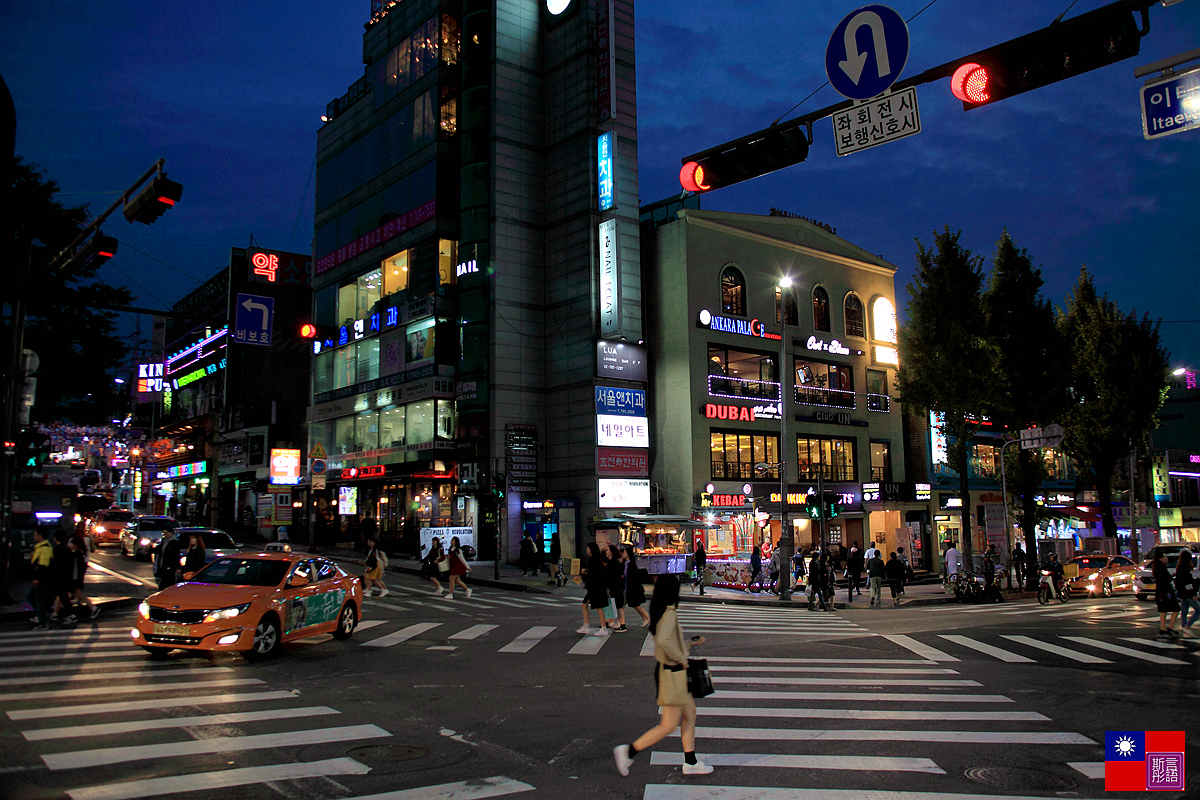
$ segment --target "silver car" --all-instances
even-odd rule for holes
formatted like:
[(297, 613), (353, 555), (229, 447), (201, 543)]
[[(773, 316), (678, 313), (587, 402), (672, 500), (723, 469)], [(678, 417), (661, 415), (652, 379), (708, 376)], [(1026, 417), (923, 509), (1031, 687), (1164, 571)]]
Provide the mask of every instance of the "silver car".
[(177, 530), (181, 525), (172, 516), (140, 515), (130, 521), (122, 532), (120, 543), (123, 555), (148, 561), (165, 530)]

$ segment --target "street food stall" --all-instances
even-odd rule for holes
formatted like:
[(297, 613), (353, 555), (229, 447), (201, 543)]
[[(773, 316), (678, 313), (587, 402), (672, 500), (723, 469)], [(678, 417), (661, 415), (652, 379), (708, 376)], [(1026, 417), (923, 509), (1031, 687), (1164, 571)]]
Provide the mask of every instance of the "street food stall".
[(620, 514), (615, 517), (597, 521), (589, 524), (599, 545), (615, 544), (619, 546), (632, 545), (641, 555), (639, 559), (640, 566), (652, 575), (672, 574), (682, 575), (691, 569), (691, 555), (694, 549), (694, 533), (714, 528), (713, 524), (673, 515)]

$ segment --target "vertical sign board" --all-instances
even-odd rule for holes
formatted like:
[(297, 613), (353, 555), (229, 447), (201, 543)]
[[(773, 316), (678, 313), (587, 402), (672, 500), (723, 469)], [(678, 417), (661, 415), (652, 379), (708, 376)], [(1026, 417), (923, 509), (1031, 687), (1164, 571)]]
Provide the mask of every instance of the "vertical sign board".
[(614, 85), (616, 74), (616, 56), (615, 37), (613, 33), (613, 24), (615, 13), (615, 0), (600, 0), (596, 5), (596, 44), (597, 116), (600, 123), (616, 117), (616, 92)]
[(599, 135), (597, 141), (597, 175), (598, 197), (598, 211), (603, 212), (610, 210), (614, 207), (614, 131), (608, 131)]
[(607, 219), (598, 225), (599, 249), (601, 337), (617, 336), (621, 329), (621, 316), (620, 271), (617, 236), (617, 224), (615, 219)]

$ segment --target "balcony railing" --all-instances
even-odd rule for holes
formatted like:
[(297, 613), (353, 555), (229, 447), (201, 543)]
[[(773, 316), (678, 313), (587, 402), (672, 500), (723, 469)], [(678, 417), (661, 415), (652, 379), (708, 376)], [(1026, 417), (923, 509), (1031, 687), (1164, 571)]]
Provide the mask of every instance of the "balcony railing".
[(867, 393), (867, 410), (874, 412), (881, 412), (885, 413), (890, 412), (890, 397), (887, 395)]
[(752, 463), (721, 461), (711, 460), (712, 476), (713, 480), (752, 480), (757, 478), (778, 480), (778, 470), (768, 470), (762, 473), (757, 473)]
[(708, 375), (708, 394), (713, 397), (746, 398), (760, 399), (778, 402), (781, 397), (780, 383), (776, 382), (715, 375)]
[(802, 405), (815, 405), (846, 409), (856, 409), (855, 392), (847, 390), (831, 389), (821, 387), (795, 386), (795, 402)]

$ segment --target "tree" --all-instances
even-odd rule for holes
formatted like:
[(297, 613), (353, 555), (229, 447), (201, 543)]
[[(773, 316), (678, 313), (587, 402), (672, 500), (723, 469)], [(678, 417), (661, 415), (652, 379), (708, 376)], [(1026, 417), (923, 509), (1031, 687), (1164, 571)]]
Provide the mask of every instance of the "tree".
[(982, 294), (982, 259), (960, 245), (961, 230), (952, 234), (947, 226), (941, 233), (935, 232), (934, 249), (927, 249), (917, 240), (917, 272), (909, 286), (908, 323), (901, 332), (898, 383), (905, 409), (935, 410), (945, 415), (946, 432), (950, 440), (948, 456), (951, 467), (957, 472), (961, 500), (961, 549), (968, 565), (972, 564), (971, 510), (969, 488), (969, 460), (971, 443), (983, 414), (988, 413), (993, 384), (992, 354), (987, 339)]
[(5, 217), (6, 233), (20, 259), (29, 259), (29, 279), (23, 290), (27, 308), (24, 347), (37, 353), (40, 359), (34, 419), (47, 422), (67, 420), (81, 424), (108, 424), (116, 408), (111, 371), (121, 365), (128, 349), (116, 332), (116, 313), (95, 310), (92, 305), (127, 305), (134, 299), (128, 290), (106, 285), (96, 277), (97, 266), (73, 269), (68, 275), (49, 268), (49, 261), (76, 237), (87, 220), (88, 207), (67, 207), (58, 200), (58, 183), (47, 179), (37, 166), (14, 159), (12, 215)]
[(1150, 431), (1157, 427), (1157, 414), (1167, 391), (1168, 356), (1159, 339), (1159, 321), (1151, 321), (1148, 315), (1122, 314), (1106, 294), (1100, 297), (1085, 266), (1063, 312), (1059, 315), (1059, 324), (1071, 358), (1069, 381), (1070, 406), (1063, 418), (1065, 451), (1074, 458), (1081, 471), (1095, 482), (1106, 537), (1117, 535), (1112, 512), (1112, 479), (1117, 463), (1130, 454), (1131, 444), (1145, 443)]
[[(995, 374), (990, 415), (993, 421), (1013, 432), (1058, 421), (1066, 409), (1068, 360), (1051, 303), (1042, 296), (1043, 279), (1040, 270), (1034, 267), (1027, 251), (1016, 246), (1006, 230), (997, 244), (988, 286), (983, 298), (987, 334), (995, 355)], [(1009, 485), (1021, 502), (1021, 521), (1026, 552), (1030, 554), (1028, 580), (1033, 582), (1036, 575), (1036, 524), (1038, 520), (1037, 493), (1046, 476), (1045, 463), (1040, 450), (1019, 449), (1006, 455), (1005, 467)]]

